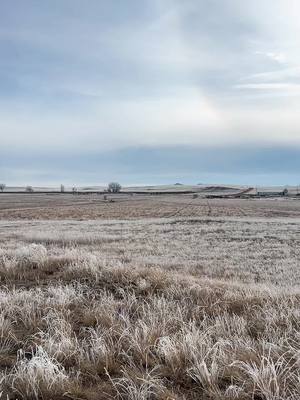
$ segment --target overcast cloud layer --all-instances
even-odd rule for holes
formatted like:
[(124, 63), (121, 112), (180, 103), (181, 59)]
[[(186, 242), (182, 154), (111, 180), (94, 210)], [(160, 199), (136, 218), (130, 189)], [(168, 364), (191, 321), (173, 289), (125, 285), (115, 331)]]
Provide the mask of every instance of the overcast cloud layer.
[(187, 182), (206, 180), (239, 182), (246, 181), (272, 184), (297, 183), (298, 161), (300, 154), (300, 6), (299, 0), (113, 0), (44, 0), (12, 0), (0, 2), (0, 143), (3, 156), (0, 162), (0, 179), (13, 184), (47, 184), (65, 179), (67, 183), (103, 183), (115, 177), (127, 183), (161, 183), (181, 179)]

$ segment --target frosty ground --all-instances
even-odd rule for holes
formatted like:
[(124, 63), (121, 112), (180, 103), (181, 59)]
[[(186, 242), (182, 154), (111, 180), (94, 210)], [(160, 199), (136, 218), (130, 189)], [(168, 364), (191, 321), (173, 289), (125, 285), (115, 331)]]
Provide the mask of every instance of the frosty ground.
[[(300, 312), (300, 220), (296, 203), (277, 206), (289, 216), (282, 218), (267, 214), (274, 202), (262, 207), (259, 202), (255, 216), (253, 203), (239, 203), (237, 215), (226, 216), (213, 207), (210, 215), (191, 215), (181, 215), (189, 208), (168, 199), (168, 213), (173, 202), (177, 211), (163, 217), (111, 219), (111, 211), (106, 219), (31, 219), (2, 218), (0, 222), (0, 358), (2, 399), (21, 399), (210, 399), (221, 400), (242, 399), (271, 400), (298, 399), (300, 390)], [(40, 207), (35, 211), (29, 210), (40, 216), (42, 211)], [(228, 200), (223, 208), (228, 209)]]

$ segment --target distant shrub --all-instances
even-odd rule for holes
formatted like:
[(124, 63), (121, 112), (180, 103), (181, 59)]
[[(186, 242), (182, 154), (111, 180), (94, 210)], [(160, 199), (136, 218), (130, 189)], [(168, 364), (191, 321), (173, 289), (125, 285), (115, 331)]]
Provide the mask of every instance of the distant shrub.
[(0, 191), (3, 192), (6, 186), (4, 183), (1, 183), (0, 186)]
[(110, 184), (109, 182), (108, 188), (108, 192), (112, 193), (116, 193), (120, 192), (122, 187), (121, 186), (118, 182), (111, 182)]
[(26, 186), (25, 191), (30, 193), (34, 192), (34, 190), (32, 186)]

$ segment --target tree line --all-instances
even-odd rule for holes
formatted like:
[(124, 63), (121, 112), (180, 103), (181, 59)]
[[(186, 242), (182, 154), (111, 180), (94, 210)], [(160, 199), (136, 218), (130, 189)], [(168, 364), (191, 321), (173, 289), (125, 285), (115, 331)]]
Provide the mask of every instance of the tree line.
[[(111, 182), (108, 184), (107, 191), (107, 192), (112, 193), (116, 193), (120, 192), (122, 188), (120, 184), (117, 182)], [(31, 193), (35, 191), (34, 190), (33, 187), (28, 185), (28, 186), (25, 187), (25, 192)], [(2, 183), (0, 183), (0, 191), (3, 193), (6, 187), (6, 184)], [(60, 192), (63, 193), (65, 192), (65, 187), (62, 183), (60, 186)], [(73, 193), (77, 193), (78, 189), (75, 187), (73, 187), (72, 190)]]

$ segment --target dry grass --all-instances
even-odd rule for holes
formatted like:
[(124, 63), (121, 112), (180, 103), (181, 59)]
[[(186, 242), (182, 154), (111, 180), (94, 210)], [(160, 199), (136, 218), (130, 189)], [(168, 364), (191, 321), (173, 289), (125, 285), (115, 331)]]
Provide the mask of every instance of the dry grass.
[(1, 193), (0, 198), (0, 220), (12, 220), (21, 219), (30, 220), (34, 219), (45, 220), (78, 219), (82, 220), (103, 219), (129, 219), (175, 217), (201, 217), (205, 216), (216, 217), (244, 216), (259, 217), (300, 217), (300, 199), (285, 198), (271, 199), (217, 199), (193, 198), (193, 195), (161, 195), (157, 196), (145, 195), (138, 195), (132, 196), (128, 194), (108, 195), (108, 200), (104, 201), (103, 196), (94, 194), (88, 195), (53, 194), (49, 195), (41, 194), (9, 194)]
[(300, 323), (299, 220), (199, 218), (174, 218), (131, 221), (4, 221), (0, 223), (0, 370), (0, 392), (3, 399), (130, 399), (278, 400), (295, 400), (299, 398), (300, 384)]

